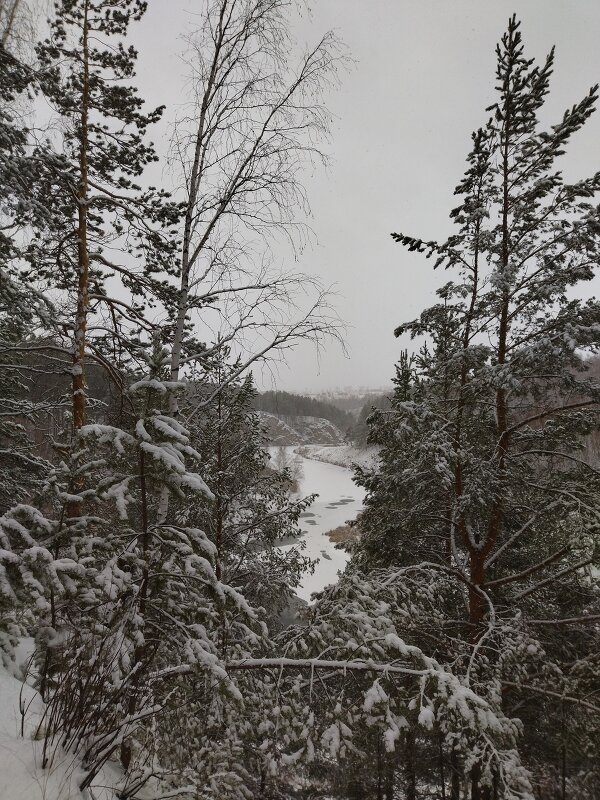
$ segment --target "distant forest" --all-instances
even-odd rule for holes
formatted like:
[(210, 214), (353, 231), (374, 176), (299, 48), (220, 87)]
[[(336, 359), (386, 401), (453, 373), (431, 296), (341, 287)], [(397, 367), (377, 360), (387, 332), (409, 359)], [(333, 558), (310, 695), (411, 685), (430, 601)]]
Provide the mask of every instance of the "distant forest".
[(351, 430), (356, 423), (356, 419), (351, 413), (342, 410), (329, 403), (305, 396), (290, 393), (283, 391), (266, 391), (256, 396), (254, 403), (256, 410), (283, 416), (309, 416), (327, 419), (340, 428), (344, 432)]
[(389, 407), (390, 399), (387, 395), (356, 396), (342, 399), (347, 402), (352, 401), (357, 412), (352, 413), (337, 406), (338, 399), (335, 400), (335, 404), (311, 397), (289, 393), (284, 391), (268, 391), (257, 395), (254, 401), (254, 405), (257, 410), (281, 416), (311, 416), (327, 419), (337, 426), (356, 445), (365, 447), (368, 442), (368, 427), (367, 420), (374, 408), (382, 410)]

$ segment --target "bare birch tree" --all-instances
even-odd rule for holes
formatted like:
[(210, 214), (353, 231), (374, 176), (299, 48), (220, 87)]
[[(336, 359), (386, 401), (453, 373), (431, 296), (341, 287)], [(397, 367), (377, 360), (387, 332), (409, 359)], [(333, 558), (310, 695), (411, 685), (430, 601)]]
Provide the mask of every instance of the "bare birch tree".
[[(290, 66), (295, 46), (290, 34), (289, 3), (284, 0), (210, 0), (189, 42), (193, 98), (188, 111), (176, 124), (172, 145), (172, 162), (178, 165), (183, 182), (185, 208), (179, 271), (179, 288), (173, 322), (171, 380), (178, 380), (181, 368), (192, 362), (197, 369), (214, 350), (249, 337), (252, 342), (241, 361), (241, 370), (279, 348), (291, 346), (301, 339), (314, 339), (335, 327), (326, 302), (326, 295), (313, 278), (272, 270), (271, 243), (283, 233), (293, 248), (303, 247), (308, 230), (297, 218), (303, 216), (309, 207), (302, 179), (304, 167), (325, 160), (320, 146), (328, 132), (329, 115), (323, 103), (323, 91), (335, 82), (336, 71), (344, 61), (343, 49), (332, 33), (325, 34), (317, 44), (299, 55), (296, 66)], [(211, 347), (194, 342), (189, 335), (190, 320), (199, 320), (205, 330), (218, 329), (218, 342)], [(292, 307), (299, 290), (317, 293), (303, 313)]]
[(29, 44), (33, 41), (33, 35), (32, 12), (29, 4), (23, 0), (0, 0), (0, 46), (8, 51), (20, 51), (24, 43)]

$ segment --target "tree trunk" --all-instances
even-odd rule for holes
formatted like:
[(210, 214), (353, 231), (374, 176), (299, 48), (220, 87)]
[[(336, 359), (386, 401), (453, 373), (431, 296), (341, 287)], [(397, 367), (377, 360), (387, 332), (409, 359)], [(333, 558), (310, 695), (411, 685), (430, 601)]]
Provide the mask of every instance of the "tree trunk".
[[(222, 475), (223, 463), (223, 445), (222, 441), (223, 429), (222, 402), (222, 393), (217, 394), (217, 443), (216, 447), (217, 469), (217, 479), (214, 493), (215, 497), (214, 514), (215, 536), (216, 556), (215, 571), (217, 579), (221, 580), (222, 575), (221, 571), (222, 555), (223, 519)], [(221, 383), (221, 370), (219, 369), (218, 375), (219, 383)]]
[[(470, 547), (471, 569), (471, 582), (479, 588), (485, 581), (485, 562), (497, 540), (503, 525), (505, 509), (503, 492), (500, 487), (491, 506), (487, 533), (484, 541), (479, 548)], [(505, 110), (504, 139), (502, 150), (502, 216), (501, 220), (502, 238), (500, 261), (500, 271), (503, 277), (507, 275), (510, 256), (509, 225), (509, 188), (510, 172), (509, 167), (511, 124), (510, 97), (507, 97)], [(497, 472), (499, 481), (504, 474), (509, 441), (508, 426), (508, 403), (505, 389), (500, 385), (496, 391), (495, 403), (497, 439)], [(504, 281), (501, 293), (499, 314), (497, 365), (505, 365), (508, 349), (510, 290)], [(485, 602), (483, 597), (471, 589), (470, 594), (469, 623), (473, 624), (476, 637), (481, 631), (481, 626), (485, 612)]]
[(416, 776), (414, 755), (415, 743), (414, 730), (407, 730), (405, 737), (405, 763), (404, 767), (405, 789), (405, 794), (406, 800), (416, 800), (417, 796), (416, 791)]
[(481, 785), (480, 781), (481, 773), (481, 768), (479, 763), (476, 763), (472, 768), (470, 777), (471, 783), (471, 787), (470, 800), (482, 800)]
[[(138, 613), (142, 621), (142, 626), (146, 615), (150, 573), (148, 561), (152, 535), (149, 528), (148, 511), (148, 503), (144, 451), (139, 447), (139, 458), (141, 501), (141, 518), (142, 530), (141, 545), (143, 565), (138, 604)], [(142, 670), (139, 668), (131, 683), (130, 692), (127, 708), (127, 713), (132, 716), (137, 712), (137, 691), (141, 678)], [(131, 762), (132, 752), (130, 743), (126, 738), (122, 743), (120, 749), (120, 761), (125, 771), (127, 771)], [(147, 647), (145, 643), (135, 647), (134, 654), (134, 667), (147, 661)]]
[(441, 800), (446, 800), (446, 794), (444, 760), (443, 743), (443, 739), (441, 733), (438, 737), (438, 750), (439, 768), (440, 778), (441, 796)]
[[(192, 253), (192, 234), (197, 202), (202, 180), (207, 116), (217, 74), (223, 41), (223, 28), (220, 24), (209, 75), (203, 95), (195, 141), (194, 154), (189, 182), (189, 189), (186, 203), (181, 261), (180, 285), (176, 321), (172, 344), (170, 372), (172, 381), (178, 381), (181, 362), (181, 354), (186, 321), (189, 309), (190, 273), (199, 252)], [(173, 393), (169, 400), (169, 409), (172, 414), (178, 414), (177, 397)], [(221, 8), (221, 21), (225, 10), (225, 4)]]
[(89, 262), (88, 239), (88, 168), (90, 88), (89, 81), (89, 23), (88, 19), (89, 7), (89, 0), (85, 0), (84, 9), (82, 39), (82, 88), (80, 122), (79, 171), (79, 185), (77, 191), (78, 229), (78, 265), (77, 306), (74, 330), (72, 378), (73, 427), (75, 433), (86, 424), (85, 357), (87, 318), (89, 302)]
[(381, 742), (378, 736), (376, 745), (377, 753), (377, 800), (383, 800), (383, 769), (381, 747)]
[(461, 775), (457, 750), (453, 748), (450, 759), (451, 775), (451, 800), (460, 800)]
[(497, 780), (495, 775), (492, 786), (482, 785), (481, 780), (481, 764), (477, 763), (473, 768), (471, 774), (471, 800), (493, 800), (493, 798), (497, 797)]
[(394, 794), (395, 772), (395, 768), (393, 762), (392, 764), (390, 759), (385, 768), (384, 795), (384, 800), (393, 800)]
[(561, 765), (560, 769), (561, 773), (561, 800), (566, 800), (567, 795), (566, 790), (567, 755), (565, 737), (565, 726), (564, 703), (562, 705), (561, 723), (562, 733), (561, 756)]
[[(466, 406), (466, 392), (468, 377), (466, 354), (471, 342), (473, 319), (479, 291), (479, 268), (481, 225), (481, 219), (475, 224), (474, 240), (473, 271), (469, 305), (465, 320), (465, 325), (462, 337), (462, 345), (463, 357), (460, 374), (460, 385), (457, 404), (454, 445), (456, 464), (454, 474), (454, 484), (455, 502), (459, 503), (464, 491), (463, 478), (463, 467), (460, 454), (462, 445), (463, 423)], [(477, 550), (473, 548), (468, 534), (467, 523), (462, 514), (458, 513), (457, 526), (464, 545), (469, 553), (471, 561), (471, 582), (475, 585), (480, 585), (484, 579), (484, 558), (478, 557)], [(482, 604), (483, 598), (469, 587), (469, 621), (477, 626), (474, 630), (476, 636), (485, 612)], [(480, 178), (476, 199), (481, 200), (483, 188), (482, 183), (483, 178)], [(450, 514), (451, 536), (453, 535), (454, 514)], [(451, 542), (448, 549), (452, 550)]]
[(348, 794), (348, 800), (365, 800), (364, 786), (362, 782), (359, 778), (353, 776), (349, 781), (347, 790)]
[[(469, 622), (471, 626), (472, 634), (475, 639), (479, 638), (486, 609), (486, 605), (484, 596), (471, 587), (469, 589)], [(484, 583), (485, 577), (485, 568), (486, 552), (482, 550), (477, 550), (473, 548), (470, 553), (470, 580), (474, 587), (480, 587)]]
[(17, 10), (22, 0), (12, 0), (7, 16), (6, 24), (4, 30), (2, 31), (1, 42), (2, 47), (6, 48), (9, 39), (13, 30), (16, 18)]

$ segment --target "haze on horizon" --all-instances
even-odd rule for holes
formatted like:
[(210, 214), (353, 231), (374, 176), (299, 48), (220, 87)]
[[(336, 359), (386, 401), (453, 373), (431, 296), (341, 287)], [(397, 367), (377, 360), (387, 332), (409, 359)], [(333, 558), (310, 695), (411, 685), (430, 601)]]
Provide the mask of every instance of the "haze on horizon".
[[(517, 0), (482, 3), (477, 0), (371, 0), (323, 0), (295, 19), (298, 42), (311, 43), (328, 29), (335, 29), (354, 62), (327, 99), (334, 118), (331, 139), (326, 148), (330, 156), (329, 168), (305, 175), (315, 241), (295, 261), (287, 249), (276, 254), (284, 267), (316, 275), (335, 290), (335, 309), (346, 325), (346, 356), (336, 342), (325, 342), (318, 354), (308, 345), (286, 354), (287, 363), (253, 370), (259, 387), (314, 393), (342, 387), (389, 387), (400, 350), (412, 344), (393, 336), (394, 328), (434, 301), (436, 288), (447, 280), (421, 257), (407, 253), (389, 237), (392, 230), (441, 241), (452, 231), (448, 215), (455, 202), (452, 191), (462, 176), (471, 132), (486, 121), (486, 108), (493, 101), (495, 47), (513, 11), (521, 18), (524, 41), (529, 54), (542, 58), (555, 43), (558, 55), (547, 106), (552, 115), (547, 124), (558, 122), (564, 109), (580, 99), (590, 86), (600, 81), (600, 53), (596, 43), (600, 25), (600, 5), (594, 0), (577, 1)], [(166, 149), (169, 127), (186, 98), (183, 36), (194, 18), (196, 0), (153, 0), (143, 21), (132, 30), (139, 51), (138, 84), (149, 105), (166, 104), (165, 119), (153, 136), (161, 151)], [(596, 114), (577, 136), (562, 165), (568, 178), (577, 179), (599, 168), (600, 115)]]

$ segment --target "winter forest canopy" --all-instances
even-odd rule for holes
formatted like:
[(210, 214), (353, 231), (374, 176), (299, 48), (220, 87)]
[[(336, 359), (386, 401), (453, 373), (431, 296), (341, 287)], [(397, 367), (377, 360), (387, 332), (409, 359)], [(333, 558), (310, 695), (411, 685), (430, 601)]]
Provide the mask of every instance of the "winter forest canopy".
[[(332, 31), (303, 48), (294, 38), (289, 0), (200, 0), (185, 33), (188, 102), (178, 109), (166, 148), (151, 143), (166, 109), (149, 107), (137, 89), (134, 33), (148, 9), (143, 0), (59, 0), (51, 10), (29, 0), (0, 1), (0, 797), (31, 800), (288, 799), (405, 800), (594, 800), (600, 797), (600, 304), (592, 295), (600, 259), (600, 163), (590, 162), (583, 177), (566, 178), (560, 163), (598, 106), (597, 85), (548, 122), (555, 54), (533, 59), (517, 15), (498, 31), (492, 105), (481, 108), (479, 128), (465, 131), (466, 165), (456, 185), (451, 236), (390, 230), (398, 258), (405, 248), (438, 278), (435, 299), (412, 320), (389, 319), (389, 330), (411, 344), (389, 368), (393, 391), (361, 400), (362, 408), (256, 388), (256, 370), (286, 359), (298, 346), (344, 343), (344, 328), (326, 279), (279, 266), (283, 247), (291, 264), (308, 245), (309, 172), (320, 170), (335, 145), (328, 102), (339, 83), (353, 80), (352, 54)], [(303, 604), (294, 593), (313, 566), (300, 531), (314, 498), (298, 491), (300, 472), (286, 447), (270, 453), (265, 414), (326, 420), (375, 457), (354, 464), (354, 481), (365, 493), (364, 506), (337, 546), (347, 551), (347, 565), (336, 581)]]

